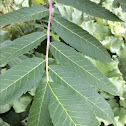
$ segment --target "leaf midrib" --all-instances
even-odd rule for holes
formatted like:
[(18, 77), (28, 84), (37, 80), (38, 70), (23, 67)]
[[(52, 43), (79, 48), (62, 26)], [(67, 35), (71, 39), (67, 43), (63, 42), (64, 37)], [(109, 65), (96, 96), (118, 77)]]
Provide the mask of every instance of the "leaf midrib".
[(43, 61), (36, 66), (25, 74), (18, 79), (8, 86), (2, 90), (0, 92), (1, 93), (5, 90), (6, 90), (11, 86), (20, 80), (32, 71), (45, 62), (45, 60)]
[(52, 88), (48, 82), (49, 87), (51, 90), (56, 99), (61, 106), (68, 116), (75, 126), (78, 126), (76, 124), (67, 111), (59, 100), (57, 96), (55, 94)]
[[(99, 49), (101, 48), (99, 48), (85, 39), (77, 34), (66, 27), (57, 21), (53, 18), (51, 19), (53, 20), (59, 24), (67, 30), (74, 34), (80, 38), (84, 40), (88, 43), (89, 43), (96, 48), (104, 55), (106, 56), (104, 57), (111, 58), (105, 54), (102, 50)], [(95, 38), (94, 37), (94, 39), (95, 39)]]
[[(74, 88), (68, 83), (57, 74), (54, 70), (49, 67), (50, 70), (54, 73), (55, 73), (56, 77), (57, 76), (70, 87), (81, 96), (85, 98), (83, 99), (85, 99), (92, 104), (98, 108), (105, 113), (106, 113), (107, 117), (108, 115), (109, 117), (112, 121), (113, 123), (113, 121), (109, 115), (103, 110), (100, 108), (98, 107), (100, 106), (98, 106), (91, 101), (78, 91)], [(95, 112), (92, 108), (91, 109)]]
[[(104, 83), (94, 76), (82, 67), (80, 66), (75, 62), (65, 55), (63, 53), (50, 43), (51, 46), (61, 53), (61, 54), (72, 62), (79, 67), (85, 71), (90, 75), (101, 83), (106, 86)], [(111, 88), (111, 91), (112, 89), (115, 93), (116, 91)], [(103, 76), (104, 76), (104, 75), (103, 74)], [(108, 86), (107, 85), (107, 87), (108, 87)], [(109, 86), (109, 88), (110, 88), (110, 87)]]
[(47, 88), (47, 83), (46, 85), (42, 99), (40, 107), (39, 116), (38, 117), (37, 126), (39, 126), (40, 118), (40, 116), (42, 108), (43, 103), (45, 96), (45, 95)]

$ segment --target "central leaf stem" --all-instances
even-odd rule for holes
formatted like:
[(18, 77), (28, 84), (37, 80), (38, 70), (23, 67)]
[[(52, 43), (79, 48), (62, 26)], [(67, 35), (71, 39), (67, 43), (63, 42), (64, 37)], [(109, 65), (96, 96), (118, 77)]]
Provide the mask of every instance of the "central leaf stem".
[(52, 5), (52, 0), (50, 0), (49, 11), (49, 18), (48, 22), (47, 35), (47, 42), (46, 55), (46, 72), (47, 84), (49, 80), (48, 67), (48, 57), (49, 51), (50, 37), (50, 27), (51, 19)]

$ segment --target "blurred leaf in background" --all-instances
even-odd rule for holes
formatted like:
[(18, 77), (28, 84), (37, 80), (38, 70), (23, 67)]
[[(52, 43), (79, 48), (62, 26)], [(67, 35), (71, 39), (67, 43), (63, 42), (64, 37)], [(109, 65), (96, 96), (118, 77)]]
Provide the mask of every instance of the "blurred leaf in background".
[(44, 5), (44, 0), (32, 0), (32, 3), (36, 5), (40, 5), (40, 4)]
[(5, 31), (0, 28), (0, 43), (1, 43), (7, 40), (10, 40), (10, 35), (8, 31)]
[(123, 8), (121, 9), (126, 12), (126, 0), (114, 0), (113, 5), (113, 6), (117, 8), (119, 7)]
[(0, 125), (3, 126), (11, 126), (9, 124), (5, 122), (0, 118)]
[(125, 45), (125, 49), (123, 49), (120, 51), (119, 62), (120, 60), (119, 65), (120, 71), (121, 71), (126, 82), (126, 43)]
[(16, 113), (19, 113), (24, 112), (30, 103), (32, 99), (32, 96), (28, 94), (24, 94), (26, 95), (23, 95), (17, 99), (13, 102), (13, 107)]

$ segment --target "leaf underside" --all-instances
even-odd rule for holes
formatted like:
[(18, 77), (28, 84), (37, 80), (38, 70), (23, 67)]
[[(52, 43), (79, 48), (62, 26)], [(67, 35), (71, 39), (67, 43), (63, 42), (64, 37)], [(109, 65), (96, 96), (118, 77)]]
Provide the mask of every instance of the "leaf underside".
[(57, 2), (62, 3), (66, 5), (70, 5), (81, 11), (93, 16), (108, 20), (115, 21), (121, 21), (116, 15), (112, 13), (108, 10), (107, 10), (99, 5), (95, 4), (97, 3), (92, 2), (89, 0), (56, 0)]
[(46, 38), (46, 34), (42, 32), (36, 32), (29, 34), (19, 38), (13, 41), (10, 44), (3, 46), (0, 47), (1, 52), (0, 61), (0, 65), (5, 64), (12, 60), (12, 59), (20, 56), (35, 48)]
[(48, 108), (49, 98), (49, 91), (48, 84), (46, 83), (42, 84), (41, 82), (37, 89), (34, 99), (33, 103), (32, 104), (28, 118), (28, 122), (27, 126), (51, 126), (52, 123), (51, 122), (50, 116)]
[(60, 42), (53, 42), (50, 44), (50, 48), (53, 55), (56, 59), (58, 61), (67, 68), (78, 74), (80, 76), (90, 85), (103, 90), (113, 95), (119, 95), (118, 91), (114, 84), (109, 81), (107, 77), (102, 74), (90, 61), (83, 56), (77, 52), (72, 48)]
[(0, 76), (0, 104), (3, 105), (9, 103), (15, 99), (21, 96), (22, 94), (31, 89), (36, 85), (38, 84), (42, 76), (45, 66), (45, 61), (43, 59), (37, 58), (33, 57), (35, 58), (32, 58), (25, 60), (19, 64), (9, 70)]
[(110, 56), (106, 50), (98, 40), (91, 35), (86, 31), (80, 27), (73, 23), (63, 18), (59, 17), (55, 18), (53, 18), (51, 22), (54, 30), (63, 40), (75, 48), (79, 51), (90, 57), (92, 57), (94, 59), (104, 62), (111, 62), (111, 60)]
[(49, 11), (48, 13), (48, 9), (40, 6), (31, 6), (33, 7), (28, 7), (22, 8), (18, 10), (16, 10), (12, 12), (7, 13), (2, 15), (0, 15), (0, 26), (7, 25), (13, 23), (25, 21), (34, 20), (40, 19), (46, 16), (47, 14), (48, 16)]

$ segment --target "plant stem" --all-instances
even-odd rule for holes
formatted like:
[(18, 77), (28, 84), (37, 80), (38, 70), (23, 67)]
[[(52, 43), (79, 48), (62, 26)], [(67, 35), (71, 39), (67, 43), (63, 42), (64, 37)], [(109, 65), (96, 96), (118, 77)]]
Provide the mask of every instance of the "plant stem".
[(48, 69), (48, 55), (49, 51), (50, 37), (50, 26), (51, 18), (52, 4), (52, 0), (50, 0), (49, 11), (49, 18), (48, 22), (47, 35), (47, 42), (46, 55), (46, 72), (47, 84), (49, 80)]

